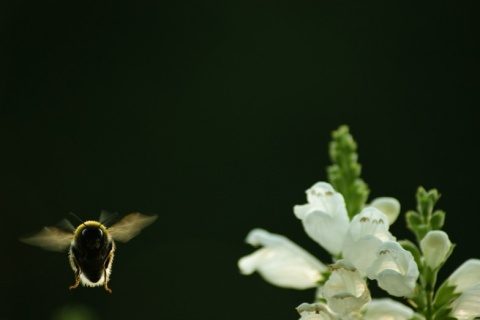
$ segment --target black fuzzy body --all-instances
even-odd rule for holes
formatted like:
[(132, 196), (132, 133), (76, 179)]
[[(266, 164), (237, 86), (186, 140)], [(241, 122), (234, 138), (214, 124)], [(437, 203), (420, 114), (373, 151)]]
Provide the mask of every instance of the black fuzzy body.
[[(89, 286), (98, 286), (104, 284), (108, 279), (111, 269), (115, 244), (104, 228), (94, 225), (93, 226), (87, 225), (78, 232), (72, 243), (70, 251), (70, 260), (72, 268), (81, 279), (83, 284)], [(99, 281), (104, 277), (103, 281)]]

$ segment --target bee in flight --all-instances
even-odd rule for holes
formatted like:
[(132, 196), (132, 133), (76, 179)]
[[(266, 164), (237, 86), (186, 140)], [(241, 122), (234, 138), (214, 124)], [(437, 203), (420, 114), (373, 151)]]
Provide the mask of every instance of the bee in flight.
[[(64, 251), (69, 247), (69, 259), (71, 267), (75, 274), (75, 282), (69, 289), (76, 289), (80, 283), (85, 286), (95, 287), (103, 285), (106, 291), (110, 293), (113, 291), (108, 287), (109, 278), (111, 271), (115, 249), (115, 241), (122, 242), (126, 242), (139, 234), (141, 230), (151, 224), (157, 219), (157, 215), (145, 215), (138, 213), (131, 213), (122, 218), (120, 221), (107, 228), (104, 224), (114, 216), (103, 210), (99, 220), (103, 222), (93, 221), (83, 221), (71, 213), (75, 217), (82, 222), (76, 229), (67, 219), (62, 220), (63, 228), (52, 226), (46, 226), (39, 232), (30, 237), (19, 238), (24, 243), (40, 247), (46, 250), (57, 251)], [(70, 232), (63, 229), (70, 229)]]

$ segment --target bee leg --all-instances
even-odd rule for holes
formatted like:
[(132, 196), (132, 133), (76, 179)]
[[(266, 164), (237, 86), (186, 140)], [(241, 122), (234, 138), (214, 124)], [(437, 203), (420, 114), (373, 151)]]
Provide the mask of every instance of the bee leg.
[(69, 289), (72, 290), (78, 287), (80, 283), (80, 278), (81, 270), (76, 260), (72, 255), (71, 258), (71, 266), (75, 273), (75, 284), (70, 286)]
[(71, 290), (77, 288), (80, 283), (80, 270), (78, 269), (75, 273), (75, 284), (70, 286), (69, 289)]
[(112, 291), (108, 286), (107, 273), (106, 268), (104, 268), (104, 287), (107, 292), (112, 293)]
[(104, 263), (104, 287), (107, 292), (112, 293), (112, 291), (108, 286), (108, 280), (107, 270), (108, 266), (111, 262), (111, 260), (113, 257), (113, 251), (110, 251), (110, 253)]

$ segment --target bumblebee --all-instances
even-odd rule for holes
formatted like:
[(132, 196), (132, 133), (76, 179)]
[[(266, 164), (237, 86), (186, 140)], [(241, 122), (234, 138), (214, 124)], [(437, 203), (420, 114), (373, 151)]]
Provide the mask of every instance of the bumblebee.
[[(105, 211), (101, 211), (100, 222), (91, 220), (82, 222), (76, 229), (67, 219), (62, 221), (62, 228), (54, 226), (46, 226), (40, 232), (29, 237), (20, 238), (21, 241), (27, 244), (37, 246), (46, 250), (57, 251), (64, 251), (69, 247), (69, 261), (75, 275), (75, 283), (69, 287), (71, 290), (77, 288), (80, 283), (85, 286), (94, 287), (103, 285), (107, 292), (112, 293), (112, 290), (108, 287), (108, 283), (111, 272), (115, 249), (115, 241), (122, 242), (126, 242), (139, 234), (141, 230), (151, 224), (157, 219), (157, 215), (145, 215), (138, 213), (131, 213), (122, 218), (120, 221), (107, 228), (104, 224), (114, 216)], [(70, 229), (70, 232), (64, 229)]]

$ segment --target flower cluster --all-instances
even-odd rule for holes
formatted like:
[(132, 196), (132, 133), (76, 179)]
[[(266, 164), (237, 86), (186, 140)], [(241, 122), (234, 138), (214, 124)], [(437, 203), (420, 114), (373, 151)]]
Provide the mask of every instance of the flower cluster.
[[(407, 240), (398, 241), (388, 229), (396, 220), (400, 212), (400, 203), (392, 197), (377, 198), (367, 204), (368, 188), (360, 178), (360, 167), (356, 161), (356, 145), (346, 126), (342, 127), (334, 132), (330, 152), (334, 165), (328, 168), (329, 182), (318, 182), (306, 191), (307, 204), (293, 206), (294, 215), (300, 220), (307, 235), (327, 251), (332, 257), (332, 263), (328, 266), (287, 238), (261, 229), (253, 229), (246, 238), (247, 243), (261, 247), (257, 251), (240, 259), (238, 265), (242, 274), (250, 274), (256, 271), (268, 282), (279, 287), (298, 289), (317, 288), (317, 296), (313, 303), (303, 303), (297, 307), (301, 320), (348, 319), (404, 320), (409, 319), (473, 319), (480, 315), (480, 260), (472, 259), (465, 262), (435, 291), (438, 272), (450, 255), (454, 247), (446, 233), (441, 230), (445, 219), (445, 212), (432, 210), (439, 196), (436, 190), (426, 191), (420, 187), (417, 194), (418, 211), (410, 211), (406, 213), (407, 226), (416, 236), (417, 244)], [(393, 298), (372, 299), (367, 283), (367, 279), (373, 280)]]

